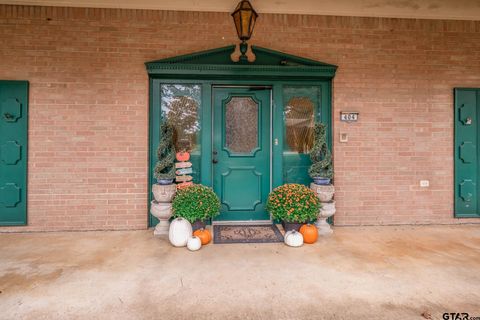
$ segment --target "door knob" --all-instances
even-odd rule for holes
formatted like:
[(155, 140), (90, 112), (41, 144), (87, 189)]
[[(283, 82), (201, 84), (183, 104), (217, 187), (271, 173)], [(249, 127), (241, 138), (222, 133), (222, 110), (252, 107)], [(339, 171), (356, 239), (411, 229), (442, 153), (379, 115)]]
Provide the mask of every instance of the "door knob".
[(218, 161), (217, 159), (213, 159), (212, 161), (215, 165), (216, 163), (217, 165)]

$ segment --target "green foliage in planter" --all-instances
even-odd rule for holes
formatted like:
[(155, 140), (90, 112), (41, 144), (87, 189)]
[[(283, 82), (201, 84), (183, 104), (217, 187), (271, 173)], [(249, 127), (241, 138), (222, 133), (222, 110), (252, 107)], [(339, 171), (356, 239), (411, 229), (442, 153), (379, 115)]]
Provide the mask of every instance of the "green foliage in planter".
[(267, 209), (271, 214), (273, 218), (281, 221), (303, 223), (313, 221), (317, 219), (321, 205), (319, 200), (315, 193), (304, 185), (296, 184), (286, 184), (274, 189), (269, 195), (267, 202)]
[(322, 123), (316, 123), (314, 130), (314, 144), (310, 152), (310, 156), (312, 164), (309, 170), (309, 174), (311, 178), (320, 177), (329, 178), (329, 179), (333, 178), (333, 170), (331, 154), (327, 147), (326, 134), (326, 125)]
[(154, 175), (156, 179), (175, 179), (175, 167), (174, 163), (175, 159), (175, 148), (173, 142), (173, 133), (174, 129), (172, 125), (164, 121), (160, 128), (161, 133), (161, 139), (158, 147), (157, 152), (158, 161), (154, 169)]
[(203, 220), (212, 218), (219, 214), (220, 206), (220, 202), (217, 196), (211, 188), (197, 184), (178, 190), (172, 204), (173, 216), (176, 217), (181, 217), (187, 220), (191, 223), (195, 222), (197, 220)]

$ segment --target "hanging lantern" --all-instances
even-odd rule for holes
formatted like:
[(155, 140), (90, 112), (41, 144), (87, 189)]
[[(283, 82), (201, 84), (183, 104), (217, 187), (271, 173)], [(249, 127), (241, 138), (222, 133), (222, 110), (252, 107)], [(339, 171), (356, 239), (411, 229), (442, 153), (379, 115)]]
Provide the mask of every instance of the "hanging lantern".
[(237, 6), (233, 13), (231, 14), (233, 18), (237, 32), (238, 37), (242, 42), (240, 45), (241, 56), (240, 57), (240, 61), (248, 61), (246, 54), (248, 47), (246, 41), (250, 39), (254, 30), (255, 22), (258, 17), (258, 15), (248, 0), (242, 0)]

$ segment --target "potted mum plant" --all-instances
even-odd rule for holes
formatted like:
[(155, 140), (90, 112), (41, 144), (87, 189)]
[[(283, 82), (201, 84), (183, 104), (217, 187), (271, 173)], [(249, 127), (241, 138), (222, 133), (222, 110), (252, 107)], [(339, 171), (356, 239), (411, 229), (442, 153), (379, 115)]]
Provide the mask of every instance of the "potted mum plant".
[(309, 170), (309, 175), (313, 180), (315, 184), (320, 185), (328, 185), (333, 176), (333, 170), (331, 154), (327, 146), (326, 137), (326, 125), (322, 123), (316, 123), (314, 130), (314, 144), (310, 152), (310, 156), (312, 164)]
[(274, 189), (269, 195), (267, 202), (267, 209), (275, 220), (281, 220), (285, 231), (296, 230), (298, 232), (302, 224), (316, 220), (321, 206), (319, 199), (314, 192), (304, 185), (296, 184), (286, 184)]
[(200, 229), (205, 228), (205, 220), (208, 220), (218, 215), (220, 208), (220, 202), (217, 196), (211, 188), (199, 184), (195, 184), (178, 190), (172, 204), (173, 216), (176, 218), (181, 217), (192, 223), (193, 231)]
[(159, 145), (157, 149), (157, 154), (158, 160), (154, 169), (154, 175), (157, 180), (158, 184), (163, 185), (167, 185), (172, 184), (175, 178), (175, 148), (173, 142), (173, 133), (174, 129), (172, 125), (166, 122), (161, 125), (160, 132), (161, 130), (161, 139)]

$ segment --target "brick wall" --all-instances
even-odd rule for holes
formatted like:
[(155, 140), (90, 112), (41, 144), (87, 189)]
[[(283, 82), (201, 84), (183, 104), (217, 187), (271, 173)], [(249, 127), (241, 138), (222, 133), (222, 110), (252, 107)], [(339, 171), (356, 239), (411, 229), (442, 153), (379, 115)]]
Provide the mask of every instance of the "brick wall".
[[(137, 229), (147, 227), (148, 79), (143, 62), (222, 46), (238, 42), (229, 13), (215, 13), (40, 7), (0, 5), (0, 79), (30, 80), (29, 180), (28, 227), (0, 228), (0, 231), (88, 230), (95, 229)], [(261, 14), (251, 43), (258, 45), (338, 65), (339, 69), (334, 82), (334, 148), (338, 210), (336, 216), (336, 225), (480, 222), (480, 219), (453, 219), (453, 87), (480, 87), (480, 22), (419, 20)], [(360, 111), (360, 122), (348, 125), (339, 122), (339, 110)], [(339, 143), (339, 132), (349, 133), (349, 143)], [(423, 189), (418, 186), (421, 179), (430, 179), (430, 188)]]

